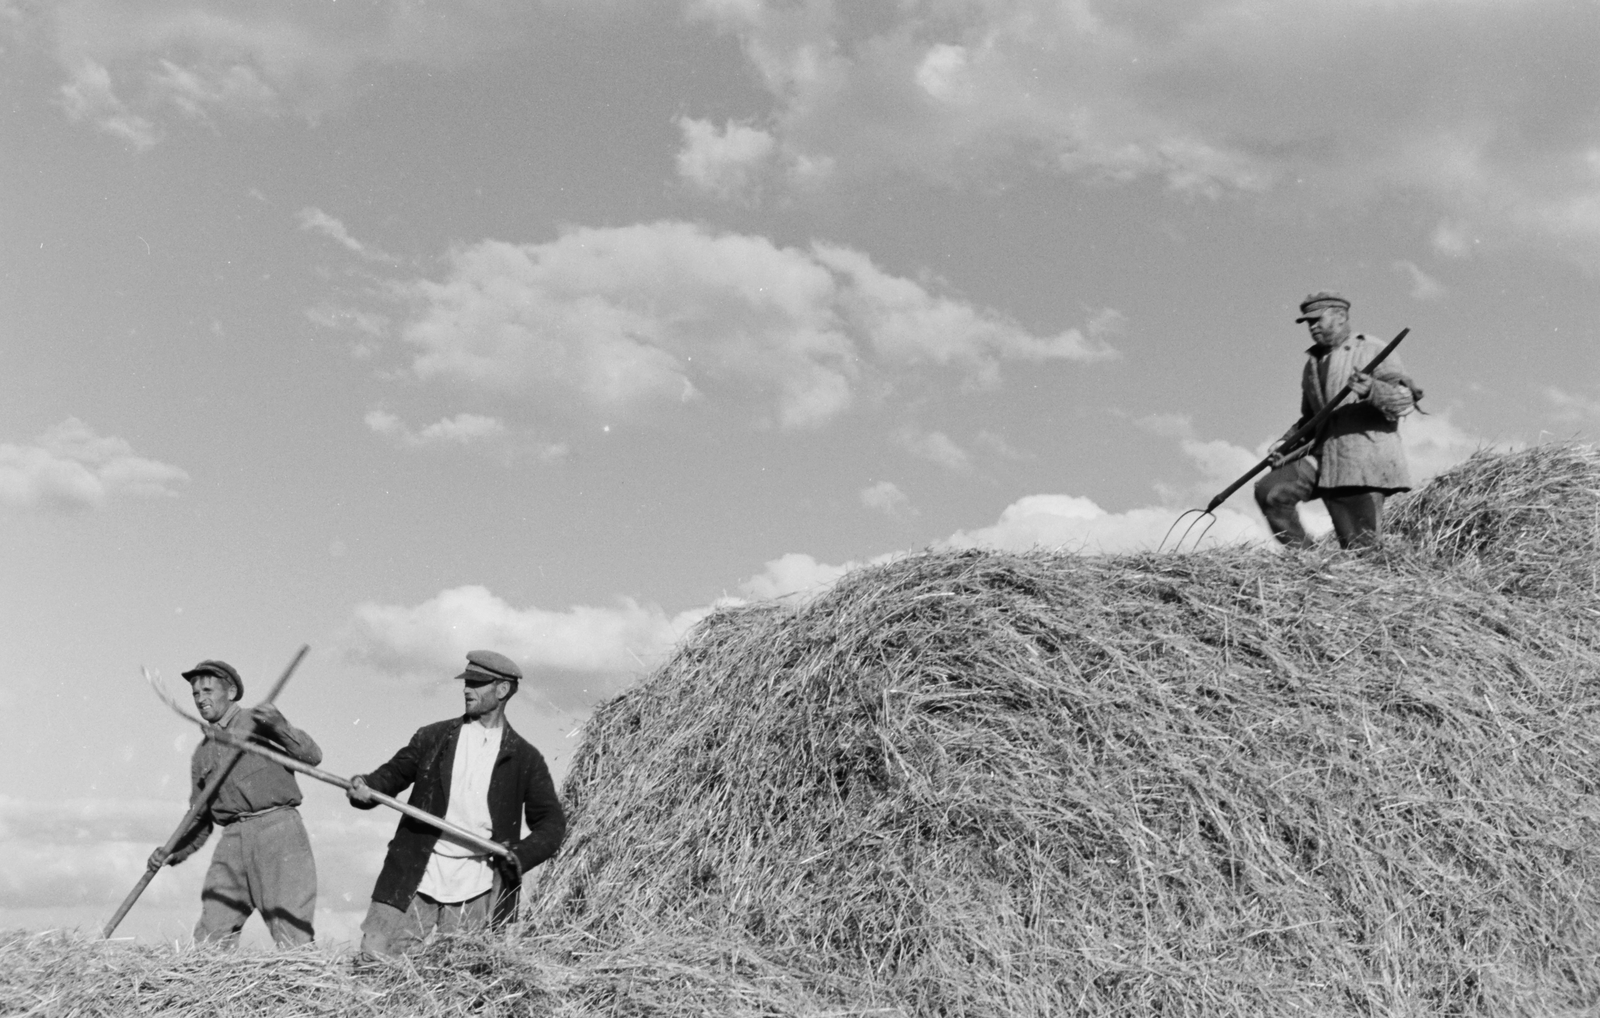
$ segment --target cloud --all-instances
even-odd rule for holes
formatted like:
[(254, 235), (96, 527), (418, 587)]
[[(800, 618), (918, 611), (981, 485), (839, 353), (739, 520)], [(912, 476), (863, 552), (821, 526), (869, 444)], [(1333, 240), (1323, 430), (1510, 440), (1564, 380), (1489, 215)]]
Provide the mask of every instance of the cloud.
[(394, 257), (363, 243), (352, 236), (341, 221), (314, 207), (306, 207), (297, 214), (297, 219), (302, 229), (318, 233), (328, 237), (364, 259), (375, 262), (392, 263), (398, 261)]
[(1097, 360), (1113, 351), (1073, 330), (1042, 337), (997, 314), (883, 272), (865, 254), (821, 243), (806, 250), (776, 246), (764, 237), (711, 231), (687, 222), (660, 222), (617, 228), (572, 228), (552, 242), (520, 245), (487, 240), (453, 252), (443, 281), (418, 280), (395, 288), (417, 308), (402, 337), (416, 351), (411, 368), (421, 379), (445, 378), (613, 412), (637, 407), (713, 400), (753, 406), (757, 420), (788, 429), (819, 427), (851, 406), (864, 375), (922, 367), (952, 369), (973, 384), (994, 384), (1004, 361)]
[(1261, 4), (1246, 0), (1173, 5), (1064, 3), (1048, 0), (884, 5), (873, 18), (846, 16), (832, 0), (689, 0), (690, 15), (733, 35), (776, 106), (767, 112), (777, 146), (796, 157), (828, 162), (836, 176), (908, 172), (950, 183), (1040, 168), (1063, 175), (1121, 182), (1152, 178), (1183, 194), (1260, 200), (1279, 210), (1358, 206), (1398, 193), (1423, 200), (1445, 224), (1433, 239), (1440, 253), (1462, 256), (1480, 242), (1569, 242), (1589, 266), (1600, 265), (1600, 196), (1596, 189), (1600, 126), (1588, 97), (1600, 92), (1600, 22), (1586, 3), (1508, 4), (1485, 0), (1423, 0), (1406, 4)]
[[(769, 599), (797, 595), (813, 595), (823, 592), (849, 571), (860, 566), (862, 562), (850, 561), (838, 566), (819, 562), (812, 555), (801, 553), (789, 553), (765, 563), (763, 571), (744, 581), (739, 588), (742, 593), (753, 599)], [(872, 561), (886, 560), (894, 555), (886, 555)]]
[(1426, 273), (1414, 263), (1406, 260), (1397, 260), (1392, 263), (1392, 268), (1409, 276), (1412, 283), (1410, 294), (1413, 299), (1420, 301), (1440, 300), (1446, 292), (1444, 285)]
[(262, 118), (292, 113), (312, 119), (350, 100), (368, 70), (385, 66), (447, 67), (518, 42), (547, 12), (533, 5), (474, 2), (454, 4), (447, 19), (426, 5), (393, 0), (356, 4), (219, 4), (185, 0), (66, 0), (17, 10), (13, 30), (43, 41), (69, 78), (61, 91), (62, 105), (74, 120), (85, 120), (144, 149), (156, 144), (173, 122), (211, 122), (219, 118)]
[(1494, 447), (1505, 449), (1513, 448), (1520, 443), (1495, 442), (1469, 432), (1455, 423), (1447, 410), (1428, 414), (1411, 413), (1402, 419), (1400, 431), (1413, 486), (1419, 486), (1427, 480), (1465, 460), (1478, 450)]
[(506, 434), (506, 428), (498, 419), (476, 414), (462, 413), (450, 418), (444, 418), (415, 432), (409, 429), (399, 417), (386, 411), (375, 410), (366, 414), (364, 419), (369, 429), (378, 434), (393, 438), (408, 446), (419, 447), (446, 445), (465, 445), (501, 437)]
[[(183, 813), (184, 803), (161, 800), (78, 798), (44, 801), (0, 795), (0, 908), (59, 907), (74, 904), (108, 904), (119, 900), (142, 872), (151, 848), (164, 842)], [(167, 896), (158, 886), (149, 895), (156, 902)]]
[[(1044, 494), (1024, 497), (1004, 509), (995, 525), (956, 533), (935, 545), (941, 548), (988, 548), (1020, 550), (1041, 546), (1089, 554), (1109, 554), (1156, 549), (1178, 516), (1172, 508), (1144, 507), (1111, 514), (1086, 497)], [(1204, 539), (1205, 546), (1260, 541), (1271, 536), (1258, 514), (1244, 512), (1225, 505), (1216, 511), (1217, 520)]]
[(969, 470), (972, 465), (971, 456), (944, 433), (937, 431), (922, 432), (911, 426), (900, 430), (896, 437), (899, 444), (915, 457), (932, 462), (949, 470), (959, 472)]
[(73, 68), (70, 79), (59, 88), (60, 103), (70, 119), (79, 122), (90, 122), (104, 132), (125, 141), (141, 152), (152, 147), (161, 139), (161, 132), (147, 119), (130, 111), (114, 92), (108, 70), (91, 60), (83, 59)]
[(909, 497), (893, 482), (885, 480), (863, 488), (859, 494), (862, 504), (892, 518), (916, 514), (916, 510), (911, 507)]
[(73, 511), (103, 507), (111, 498), (175, 496), (175, 488), (189, 480), (187, 473), (180, 468), (135, 455), (128, 442), (120, 438), (99, 435), (77, 418), (69, 418), (43, 433), (34, 445), (0, 444), (0, 505)]
[(564, 611), (514, 607), (482, 586), (451, 588), (420, 604), (411, 607), (368, 602), (357, 607), (341, 639), (345, 654), (384, 673), (403, 676), (444, 678), (457, 674), (469, 650), (492, 647), (521, 664), (527, 683), (561, 706), (582, 705), (616, 690), (659, 663), (682, 636), (711, 609), (696, 608), (670, 616), (661, 609), (623, 597), (609, 607), (573, 606)]
[(1592, 420), (1600, 419), (1600, 400), (1567, 391), (1559, 387), (1551, 386), (1545, 389), (1544, 395), (1554, 411), (1557, 421), (1568, 424), (1577, 424)]
[(775, 146), (773, 136), (763, 130), (731, 122), (726, 123), (720, 133), (712, 122), (682, 116), (678, 123), (683, 135), (683, 146), (675, 159), (679, 175), (702, 190), (727, 200), (748, 196), (764, 167), (773, 157)]

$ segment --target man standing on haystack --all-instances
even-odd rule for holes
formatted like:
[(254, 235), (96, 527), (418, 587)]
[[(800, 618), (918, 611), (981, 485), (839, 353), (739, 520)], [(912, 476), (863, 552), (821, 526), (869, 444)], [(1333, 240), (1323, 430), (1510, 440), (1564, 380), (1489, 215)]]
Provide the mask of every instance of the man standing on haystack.
[[(364, 790), (369, 787), (392, 797), (413, 784), (410, 804), (511, 849), (516, 861), (490, 856), (407, 816), (401, 819), (377, 881), (363, 926), (362, 954), (400, 955), (419, 946), (435, 928), (442, 932), (506, 923), (515, 917), (523, 873), (554, 855), (565, 833), (565, 818), (544, 759), (505, 721), (505, 704), (518, 689), (522, 671), (511, 659), (494, 651), (470, 651), (466, 668), (457, 678), (464, 682), (464, 715), (421, 728), (391, 760), (369, 774), (355, 776), (348, 797), (357, 808), (369, 809), (377, 803)], [(520, 838), (524, 816), (530, 833)]]
[[(169, 856), (158, 846), (149, 859), (150, 870), (182, 862), (204, 845), (214, 825), (223, 829), (202, 889), (202, 913), (194, 929), (194, 939), (236, 946), (240, 930), (253, 910), (259, 910), (275, 943), (284, 948), (312, 942), (317, 876), (309, 839), (296, 806), (303, 800), (293, 773), (277, 763), (249, 753), (239, 755), (206, 810), (180, 838)], [(182, 675), (190, 684), (196, 708), (204, 720), (314, 766), (321, 762), (321, 750), (308, 734), (294, 727), (271, 703), (241, 709), (242, 679), (232, 666), (220, 660), (204, 660)], [(216, 769), (236, 755), (236, 751), (209, 738), (196, 748), (191, 763), (191, 806)]]
[(1312, 340), (1303, 371), (1301, 416), (1284, 438), (1309, 421), (1348, 383), (1352, 395), (1330, 415), (1315, 435), (1295, 449), (1278, 448), (1270, 455), (1273, 468), (1255, 487), (1255, 497), (1276, 539), (1286, 546), (1303, 547), (1311, 544), (1299, 518), (1297, 504), (1320, 497), (1329, 511), (1341, 549), (1372, 545), (1381, 535), (1381, 515), (1385, 497), (1411, 488), (1407, 467), (1398, 431), (1398, 420), (1412, 411), (1423, 393), (1406, 373), (1397, 354), (1392, 354), (1369, 376), (1361, 371), (1384, 347), (1382, 340), (1351, 332), (1348, 317), (1350, 302), (1338, 293), (1323, 291), (1309, 295), (1300, 305), (1299, 322), (1307, 323)]

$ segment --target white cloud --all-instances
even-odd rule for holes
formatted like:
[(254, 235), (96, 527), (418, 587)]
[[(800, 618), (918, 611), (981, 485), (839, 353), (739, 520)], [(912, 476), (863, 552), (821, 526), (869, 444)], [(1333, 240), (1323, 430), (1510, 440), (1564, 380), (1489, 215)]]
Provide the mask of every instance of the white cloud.
[(847, 572), (861, 564), (853, 561), (840, 565), (832, 565), (819, 562), (810, 555), (802, 553), (789, 553), (766, 563), (762, 572), (744, 581), (739, 588), (743, 594), (756, 599), (767, 599), (799, 594), (815, 594), (826, 590)]
[(1262, 197), (1276, 208), (1363, 206), (1376, 197), (1403, 193), (1424, 200), (1445, 224), (1433, 239), (1439, 253), (1462, 257), (1481, 241), (1569, 241), (1588, 265), (1600, 265), (1600, 199), (1594, 191), (1600, 136), (1589, 97), (1600, 91), (1600, 69), (1589, 55), (1600, 46), (1600, 23), (1587, 4), (1509, 4), (1483, 0), (1423, 0), (1406, 4), (1262, 4), (1249, 0), (1163, 5), (1065, 3), (1047, 0), (882, 5), (873, 19), (842, 16), (834, 0), (697, 1), (689, 10), (739, 39), (749, 63), (777, 103), (770, 117), (778, 147), (833, 166), (839, 176), (908, 171), (941, 180), (979, 178), (1025, 165), (1115, 181), (1157, 178), (1181, 193)]
[(1600, 400), (1565, 390), (1559, 387), (1551, 386), (1545, 389), (1545, 396), (1554, 411), (1557, 420), (1567, 424), (1576, 424), (1591, 420), (1600, 419)]
[(392, 263), (398, 261), (394, 257), (363, 243), (351, 235), (342, 221), (315, 207), (308, 207), (299, 211), (296, 217), (302, 229), (321, 234), (328, 237), (364, 259), (377, 262)]
[(945, 103), (969, 103), (973, 97), (973, 86), (968, 74), (968, 55), (965, 46), (946, 44), (939, 44), (931, 46), (914, 72), (914, 79), (918, 86), (932, 98)]
[[(0, 795), (0, 909), (110, 903), (119, 900), (142, 872), (151, 848), (164, 842), (183, 814), (184, 803), (159, 800), (78, 798), (44, 801)], [(172, 898), (169, 887), (153, 887), (145, 904)]]
[(859, 494), (862, 504), (892, 518), (917, 514), (911, 507), (909, 497), (893, 482), (885, 480), (863, 488)]
[(1095, 360), (1113, 353), (1074, 330), (1039, 337), (1003, 317), (878, 270), (866, 256), (838, 246), (814, 245), (811, 250), (778, 247), (763, 237), (713, 232), (691, 223), (661, 222), (609, 229), (574, 228), (550, 243), (519, 245), (487, 240), (453, 253), (443, 281), (420, 280), (399, 287), (420, 309), (402, 335), (417, 350), (412, 367), (421, 378), (442, 377), (615, 411), (650, 403), (683, 403), (708, 399), (755, 404), (757, 419), (790, 429), (820, 426), (849, 407), (864, 373), (928, 366), (952, 368), (975, 383), (994, 383), (1003, 361)]
[(1411, 413), (1401, 420), (1400, 431), (1413, 486), (1419, 486), (1427, 480), (1465, 460), (1478, 450), (1494, 447), (1511, 449), (1515, 443), (1497, 443), (1468, 432), (1453, 421), (1446, 411), (1427, 414)]
[(952, 471), (960, 472), (970, 469), (972, 465), (971, 455), (941, 431), (921, 431), (913, 427), (907, 427), (900, 430), (896, 436), (900, 445), (917, 458), (927, 460)]
[(145, 149), (157, 142), (171, 119), (209, 122), (220, 116), (248, 118), (277, 116), (289, 110), (311, 119), (349, 100), (366, 69), (401, 63), (441, 68), (514, 43), (541, 20), (538, 5), (467, 3), (454, 5), (447, 19), (425, 6), (388, 0), (359, 4), (209, 4), (186, 0), (67, 0), (16, 9), (17, 29), (43, 41), (70, 78), (62, 90), (63, 105), (74, 119), (86, 120)]
[(492, 648), (516, 660), (523, 668), (526, 683), (562, 705), (580, 704), (620, 688), (661, 661), (677, 641), (711, 609), (699, 607), (670, 616), (660, 608), (622, 597), (610, 607), (574, 606), (564, 611), (514, 607), (479, 585), (448, 589), (414, 607), (368, 603), (358, 606), (341, 640), (346, 655), (389, 674), (446, 678), (458, 673), (470, 649)]
[(421, 447), (448, 445), (460, 446), (500, 438), (506, 435), (508, 429), (497, 419), (478, 414), (464, 413), (434, 422), (417, 431), (410, 430), (399, 417), (386, 411), (374, 410), (365, 415), (365, 422), (371, 430), (378, 434), (393, 438), (408, 446)]
[(1428, 301), (1441, 299), (1447, 293), (1444, 285), (1425, 272), (1413, 262), (1405, 260), (1397, 260), (1392, 263), (1393, 268), (1408, 275), (1412, 283), (1410, 294), (1414, 300)]
[(188, 474), (180, 468), (135, 455), (128, 442), (120, 438), (99, 435), (77, 418), (70, 418), (44, 432), (33, 446), (0, 443), (0, 504), (73, 510), (103, 507), (111, 498), (124, 496), (149, 497), (176, 495), (176, 486), (188, 482)]
[[(946, 548), (985, 547), (1014, 551), (1041, 546), (1091, 554), (1109, 554), (1156, 549), (1179, 515), (1172, 508), (1146, 507), (1111, 514), (1089, 499), (1077, 496), (1044, 494), (1024, 497), (1008, 506), (994, 525), (969, 531), (959, 531), (935, 546)], [(1271, 536), (1258, 514), (1242, 512), (1226, 505), (1216, 511), (1216, 521), (1205, 537), (1204, 546), (1264, 540)]]
[(702, 190), (725, 199), (732, 199), (747, 196), (764, 168), (773, 158), (776, 142), (767, 131), (728, 121), (720, 132), (710, 121), (681, 117), (679, 122), (684, 144), (675, 158), (679, 175)]
[(78, 62), (72, 71), (69, 81), (60, 87), (61, 105), (71, 120), (89, 122), (108, 134), (120, 138), (141, 151), (153, 146), (160, 140), (161, 132), (149, 120), (130, 111), (114, 92), (109, 73), (104, 67), (86, 58)]

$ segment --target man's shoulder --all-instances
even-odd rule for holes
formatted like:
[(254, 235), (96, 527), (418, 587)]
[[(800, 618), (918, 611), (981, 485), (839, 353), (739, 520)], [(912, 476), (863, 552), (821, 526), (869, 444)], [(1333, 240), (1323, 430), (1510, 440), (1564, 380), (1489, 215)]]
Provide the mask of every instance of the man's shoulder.
[(419, 741), (429, 742), (447, 737), (451, 732), (461, 724), (461, 718), (453, 717), (426, 725), (418, 729), (413, 736), (414, 741)]
[(504, 722), (501, 749), (502, 754), (509, 753), (524, 761), (535, 761), (543, 762), (542, 753), (513, 729), (509, 722)]

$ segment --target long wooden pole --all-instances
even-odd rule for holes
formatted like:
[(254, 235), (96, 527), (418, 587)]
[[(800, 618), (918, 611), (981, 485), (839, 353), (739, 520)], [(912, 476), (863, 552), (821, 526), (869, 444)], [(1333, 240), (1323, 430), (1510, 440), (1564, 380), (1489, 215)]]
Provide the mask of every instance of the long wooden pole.
[[(257, 755), (320, 781), (348, 791), (357, 788), (354, 781), (325, 771), (255, 742), (250, 741), (228, 730), (207, 726), (208, 737), (240, 750)], [(364, 792), (378, 802), (420, 821), (486, 852), (511, 860), (515, 859), (514, 853), (504, 845), (481, 837), (442, 818), (363, 785)]]
[[(222, 763), (201, 791), (182, 820), (163, 846), (163, 858), (171, 853), (198, 818), (210, 805), (220, 786), (243, 755), (236, 749)], [(103, 929), (103, 938), (109, 938), (152, 880), (163, 864), (149, 866)], [(302, 645), (263, 701), (263, 704), (272, 703), (309, 650), (309, 645)]]
[[(1297, 448), (1304, 440), (1314, 437), (1318, 428), (1342, 403), (1352, 390), (1348, 383), (1314, 416), (1284, 440), (1280, 448), (1290, 450)], [(1205, 509), (1207, 513), (1212, 512), (1254, 476), (1271, 465), (1273, 455), (1269, 455), (1212, 499)], [(1369, 375), (1381, 364), (1409, 333), (1409, 328), (1404, 328), (1360, 372)]]

